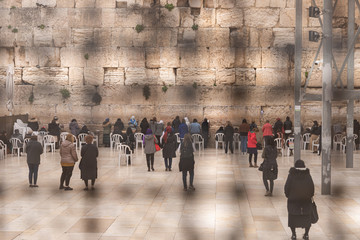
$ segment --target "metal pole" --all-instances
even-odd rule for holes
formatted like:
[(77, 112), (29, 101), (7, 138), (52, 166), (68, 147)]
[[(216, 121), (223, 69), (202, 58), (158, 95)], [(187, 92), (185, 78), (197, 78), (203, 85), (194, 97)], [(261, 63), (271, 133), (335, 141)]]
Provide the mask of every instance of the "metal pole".
[(301, 88), (301, 77), (302, 55), (302, 9), (302, 0), (296, 0), (296, 18), (295, 41), (295, 74), (294, 95), (295, 99), (294, 116), (294, 162), (301, 158), (301, 104), (300, 100)]
[[(354, 90), (354, 47), (351, 43), (351, 40), (354, 35), (355, 21), (355, 0), (348, 0), (348, 50), (350, 54), (347, 65), (347, 90)], [(347, 109), (347, 130), (346, 153), (346, 168), (353, 168), (353, 150), (354, 144), (353, 131), (354, 125), (353, 127), (354, 113), (354, 100), (348, 100)]]
[(322, 117), (322, 178), (321, 193), (324, 195), (331, 195), (331, 122), (332, 124), (331, 115), (332, 84), (332, 19), (333, 11), (332, 0), (324, 0), (324, 24), (323, 29), (324, 37), (323, 60), (322, 92), (322, 102), (323, 106)]

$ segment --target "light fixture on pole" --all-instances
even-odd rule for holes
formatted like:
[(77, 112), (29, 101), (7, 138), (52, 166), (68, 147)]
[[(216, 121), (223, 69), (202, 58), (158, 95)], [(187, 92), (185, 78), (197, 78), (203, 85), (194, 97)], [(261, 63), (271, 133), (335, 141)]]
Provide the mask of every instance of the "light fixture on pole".
[(319, 8), (318, 7), (314, 7), (313, 6), (309, 7), (309, 17), (318, 18), (320, 17), (320, 13), (321, 13)]
[(309, 41), (312, 42), (318, 42), (320, 38), (320, 34), (318, 32), (314, 31), (309, 31)]

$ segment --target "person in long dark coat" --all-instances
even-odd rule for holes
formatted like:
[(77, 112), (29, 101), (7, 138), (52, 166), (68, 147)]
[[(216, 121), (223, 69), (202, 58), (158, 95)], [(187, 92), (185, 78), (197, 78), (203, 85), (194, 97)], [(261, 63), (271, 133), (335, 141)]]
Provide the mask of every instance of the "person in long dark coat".
[(125, 129), (124, 124), (120, 118), (118, 118), (114, 125), (114, 129), (116, 127), (121, 131), (123, 131)]
[(204, 148), (207, 148), (209, 136), (209, 130), (210, 126), (209, 122), (207, 118), (205, 118), (201, 126), (202, 137), (204, 138)]
[(230, 121), (229, 122), (228, 120), (227, 125), (224, 130), (224, 134), (225, 148), (226, 155), (229, 147), (231, 152), (233, 155), (233, 143), (234, 129)]
[(190, 178), (190, 183), (189, 190), (195, 190), (194, 185), (193, 187), (194, 171), (194, 167), (195, 163), (194, 159), (194, 155), (193, 153), (194, 151), (191, 139), (191, 136), (188, 132), (184, 137), (183, 143), (181, 144), (180, 153), (181, 153), (180, 158), (179, 165), (179, 169), (182, 173), (183, 181), (184, 191), (188, 191), (187, 184), (187, 172), (189, 172)]
[(147, 130), (150, 126), (147, 120), (147, 118), (143, 118), (143, 119), (140, 124), (141, 132), (142, 133), (145, 135)]
[(81, 152), (81, 157), (82, 157), (80, 162), (79, 167), (81, 171), (81, 179), (84, 180), (85, 185), (85, 189), (83, 190), (87, 191), (88, 189), (88, 180), (91, 180), (92, 190), (94, 190), (95, 179), (97, 178), (97, 166), (98, 148), (93, 143), (92, 145), (93, 137), (94, 136), (88, 135), (85, 138), (86, 145), (82, 147)]
[(171, 171), (172, 163), (172, 159), (176, 157), (177, 137), (175, 136), (171, 126), (167, 126), (165, 130), (165, 133), (162, 139), (163, 151), (163, 155), (165, 166), (165, 171)]
[[(262, 154), (262, 158), (264, 158), (264, 160), (262, 164), (263, 170), (263, 182), (266, 189), (266, 193), (265, 196), (272, 196), (274, 185), (274, 180), (276, 180), (278, 175), (278, 167), (276, 159), (277, 157), (277, 151), (276, 144), (273, 137), (266, 139), (265, 147)], [(268, 180), (270, 183), (270, 187), (269, 189), (269, 185)]]
[(37, 183), (39, 164), (40, 166), (40, 156), (43, 152), (43, 148), (41, 144), (37, 141), (37, 136), (31, 136), (31, 138), (26, 147), (27, 159), (28, 166), (29, 170), (29, 187), (38, 187)]
[(288, 177), (284, 188), (286, 197), (288, 198), (287, 204), (288, 214), (288, 225), (291, 229), (292, 233), (291, 239), (296, 239), (296, 228), (305, 228), (305, 233), (302, 239), (309, 239), (309, 232), (311, 225), (311, 220), (312, 198), (314, 195), (314, 184), (309, 169), (305, 167), (305, 163), (301, 160), (297, 160), (295, 163), (295, 167), (290, 168)]

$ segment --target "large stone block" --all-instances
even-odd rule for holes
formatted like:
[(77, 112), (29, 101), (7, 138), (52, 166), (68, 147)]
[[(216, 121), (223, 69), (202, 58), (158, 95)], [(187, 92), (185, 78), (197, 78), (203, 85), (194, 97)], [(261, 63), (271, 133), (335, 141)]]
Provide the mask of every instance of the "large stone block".
[[(158, 27), (162, 27), (159, 25), (160, 17), (160, 13), (156, 7), (145, 7), (145, 5), (142, 9), (142, 22), (145, 27), (149, 27), (151, 28)], [(151, 5), (153, 4), (152, 2)], [(147, 0), (149, 1), (151, 0)]]
[(71, 42), (73, 46), (78, 47), (85, 47), (89, 46), (94, 45), (94, 29), (92, 28), (72, 28), (72, 35)]
[(272, 0), (264, 0), (260, 1), (256, 1), (256, 3), (255, 7), (258, 8), (265, 7), (269, 7), (270, 5), (270, 1)]
[(0, 67), (5, 67), (11, 64), (12, 65), (13, 65), (15, 57), (14, 48), (0, 48)]
[(88, 85), (92, 85), (96, 86), (103, 85), (104, 83), (104, 68), (98, 67), (85, 67), (84, 70), (84, 74), (85, 84)]
[(218, 0), (218, 7), (221, 8), (226, 9), (230, 9), (234, 8), (236, 1), (237, 0)]
[(206, 28), (213, 27), (215, 26), (216, 18), (215, 9), (207, 8), (202, 8), (199, 16), (195, 18), (195, 25), (196, 23), (199, 27), (200, 28)]
[(230, 43), (230, 32), (229, 28), (199, 28), (196, 32), (196, 46), (203, 47), (229, 47)]
[(140, 12), (134, 11), (129, 10), (131, 9), (123, 8), (117, 8), (115, 12), (115, 23), (114, 27), (131, 27), (135, 28), (137, 24), (142, 24), (142, 16)]
[(249, 46), (253, 48), (256, 48), (260, 46), (260, 37), (259, 30), (256, 28), (250, 28), (249, 35)]
[[(23, 84), (22, 83), (22, 68), (15, 67), (14, 70), (14, 75), (13, 77), (15, 85)], [(4, 67), (0, 67), (0, 86), (4, 86), (3, 90), (4, 89), (5, 90), (7, 74), (8, 66)]]
[(259, 29), (260, 34), (259, 41), (260, 47), (264, 48), (268, 48), (272, 46), (273, 44), (274, 38), (272, 28), (265, 28), (260, 30)]
[(84, 68), (74, 67), (70, 67), (69, 70), (69, 85), (84, 85)]
[(180, 66), (183, 68), (208, 68), (209, 66), (209, 50), (206, 48), (191, 48), (193, 49), (187, 48), (183, 48), (181, 49), (180, 50)]
[(236, 49), (234, 48), (210, 48), (210, 67), (213, 68), (233, 68), (235, 63), (235, 55)]
[[(61, 48), (60, 52), (61, 64), (62, 67), (85, 67), (86, 65), (86, 61), (87, 61), (84, 56), (85, 56), (86, 52), (84, 50), (76, 48)], [(91, 55), (88, 57), (91, 58)]]
[(191, 9), (189, 8), (180, 8), (180, 27), (191, 28), (193, 26), (194, 22), (194, 17), (191, 13)]
[(11, 9), (11, 24), (19, 28), (20, 27), (33, 27), (38, 26), (41, 21), (40, 10), (40, 8), (14, 8), (16, 9)]
[(112, 31), (112, 46), (121, 47), (129, 47), (133, 46), (133, 35), (136, 34), (137, 34), (134, 29), (130, 28), (113, 28)]
[(145, 67), (145, 52), (144, 48), (138, 48), (132, 47), (134, 48), (120, 48), (118, 52), (119, 60), (119, 67), (134, 68), (138, 68)]
[(37, 0), (22, 0), (21, 7), (24, 8), (35, 8), (36, 6)]
[(255, 69), (251, 68), (236, 68), (236, 80), (235, 85), (244, 86), (255, 86), (256, 84), (256, 73)]
[(115, 23), (115, 18), (116, 10), (112, 8), (103, 8), (102, 11), (102, 27), (114, 27)]
[(195, 68), (179, 68), (177, 71), (176, 85), (186, 85), (191, 86), (195, 83), (199, 86), (213, 86), (216, 80), (216, 73), (215, 69)]
[(10, 23), (10, 9), (4, 9), (0, 8), (0, 22), (3, 27), (10, 25), (11, 21)]
[(96, 0), (75, 0), (75, 7), (78, 8), (94, 8), (95, 6), (95, 4)]
[(34, 66), (39, 65), (39, 48), (21, 47), (16, 47), (15, 50), (15, 66), (19, 67), (30, 66)]
[(102, 23), (102, 9), (96, 8), (77, 8), (71, 9), (73, 8), (68, 8), (68, 19), (69, 27), (79, 28), (94, 27), (101, 27)]
[(33, 35), (31, 31), (30, 32), (28, 27), (19, 27), (17, 33), (12, 33), (15, 37), (15, 41), (13, 45), (16, 46), (21, 46), (32, 47), (33, 45)]
[(69, 28), (54, 28), (52, 29), (53, 39), (53, 43), (55, 47), (65, 47), (70, 45), (71, 43), (71, 29)]
[(39, 58), (39, 66), (44, 67), (60, 67), (61, 64), (60, 59), (60, 50), (59, 48), (47, 47), (43, 47), (39, 48), (38, 56)]
[(94, 31), (94, 37), (93, 42), (91, 45), (92, 48), (98, 48), (107, 47), (111, 46), (112, 40), (112, 29), (110, 28), (95, 28)]
[(235, 29), (231, 29), (230, 34), (230, 42), (231, 47), (240, 48), (242, 48), (249, 47), (250, 35), (248, 29), (249, 28), (244, 27), (243, 28)]
[(261, 67), (262, 53), (262, 52), (261, 48), (238, 48), (237, 50), (236, 48), (235, 59), (235, 67), (244, 68), (256, 68)]
[(178, 48), (172, 47), (170, 48), (160, 48), (160, 67), (165, 67), (176, 68), (180, 67), (180, 52)]
[(255, 5), (255, 0), (245, 0), (247, 1), (241, 0), (236, 0), (236, 7), (245, 8), (250, 7), (254, 7)]
[(168, 9), (162, 8), (160, 10), (160, 26), (165, 27), (179, 27), (180, 25), (180, 12), (178, 8), (175, 8), (171, 11), (166, 10)]
[(251, 27), (264, 28), (275, 27), (278, 23), (280, 10), (275, 8), (250, 8), (244, 10), (244, 15), (245, 25)]
[(290, 45), (295, 45), (295, 29), (293, 28), (273, 28), (274, 40), (274, 47), (283, 48)]
[(104, 71), (104, 84), (107, 85), (124, 85), (124, 68), (105, 68)]
[(68, 68), (48, 67), (39, 68), (33, 67), (25, 67), (23, 70), (23, 81), (24, 81), (31, 84), (38, 85), (68, 85), (69, 81), (68, 76)]
[(39, 29), (41, 28), (34, 28), (34, 46), (39, 47), (49, 47), (53, 46), (52, 28)]
[(12, 33), (11, 30), (6, 27), (2, 27), (4, 28), (0, 28), (0, 46), (3, 47), (14, 47), (15, 43), (16, 45), (16, 39), (15, 41), (16, 34)]
[(256, 86), (264, 86), (285, 87), (291, 87), (291, 83), (289, 79), (289, 76), (288, 69), (284, 69), (280, 68), (277, 69), (273, 68), (260, 68), (256, 69)]
[(133, 29), (132, 38), (132, 46), (137, 47), (156, 47), (157, 34), (157, 29), (151, 29), (147, 28), (145, 29), (139, 33), (138, 33), (134, 30)]
[(178, 30), (175, 28), (162, 28), (157, 31), (157, 45), (160, 47), (173, 47), (177, 45), (178, 34)]
[(137, 68), (133, 68), (129, 67), (131, 68), (125, 68), (125, 85), (142, 85), (146, 84), (151, 85), (158, 85), (162, 82), (160, 82), (159, 73), (159, 69), (155, 69)]
[(287, 3), (287, 0), (270, 0), (270, 7), (272, 7), (285, 8)]
[(168, 86), (169, 85), (175, 85), (175, 77), (176, 77), (175, 73), (177, 70), (173, 68), (159, 68), (159, 77), (161, 82)]
[(235, 69), (233, 68), (229, 68), (231, 69), (217, 69), (216, 72), (216, 85), (231, 85), (235, 83)]
[(102, 0), (100, 1), (96, 1), (96, 3), (95, 7), (100, 8), (115, 8), (116, 6), (116, 1), (114, 0)]
[(265, 68), (287, 68), (290, 66), (289, 59), (289, 55), (286, 49), (287, 48), (273, 48), (271, 49), (263, 49), (262, 52), (262, 67)]
[(145, 64), (146, 68), (159, 68), (160, 66), (160, 49), (158, 48), (147, 48), (145, 51)]
[(221, 9), (217, 10), (217, 14), (216, 16), (217, 20), (217, 24), (221, 27), (228, 27), (235, 28), (239, 28), (243, 26), (243, 12), (241, 8), (235, 8), (231, 9)]
[(1, 1), (0, 2), (0, 8), (11, 8), (13, 6), (18, 7), (16, 8), (22, 7), (22, 0), (3, 0)]
[(68, 25), (68, 10), (64, 8), (41, 8), (41, 24), (39, 23), (38, 22), (38, 26), (42, 24), (48, 26), (58, 28), (56, 27), (66, 28)]
[(74, 8), (75, 6), (75, 0), (57, 0), (57, 6), (55, 7), (60, 8)]
[[(279, 26), (282, 27), (295, 27), (295, 18), (296, 20), (295, 8), (285, 8), (280, 10), (280, 19)], [(317, 18), (316, 20), (318, 20)]]

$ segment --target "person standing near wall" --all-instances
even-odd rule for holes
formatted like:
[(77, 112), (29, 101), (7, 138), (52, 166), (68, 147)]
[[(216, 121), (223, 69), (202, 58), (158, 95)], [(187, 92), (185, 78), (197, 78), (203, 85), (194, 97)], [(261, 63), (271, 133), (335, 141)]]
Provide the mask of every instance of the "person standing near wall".
[(70, 123), (69, 122), (69, 127), (70, 131), (74, 136), (78, 136), (78, 135), (80, 132), (80, 128), (78, 124), (76, 119), (72, 119)]
[(94, 186), (96, 178), (97, 178), (97, 165), (98, 149), (96, 145), (92, 144), (93, 139), (93, 135), (87, 135), (85, 138), (86, 145), (81, 148), (81, 156), (82, 158), (80, 162), (79, 167), (81, 171), (81, 179), (85, 182), (85, 186), (84, 191), (90, 190), (88, 188), (88, 180), (91, 180), (91, 190), (95, 190)]
[(40, 156), (43, 152), (43, 148), (41, 144), (37, 141), (37, 136), (31, 136), (31, 138), (26, 147), (27, 158), (27, 162), (29, 170), (29, 187), (38, 187), (37, 183), (39, 164), (40, 166)]
[(48, 125), (48, 129), (49, 135), (51, 135), (55, 137), (55, 146), (57, 150), (59, 147), (60, 136), (61, 130), (58, 120), (58, 117), (56, 116), (54, 116), (53, 120)]
[(159, 122), (155, 124), (155, 131), (154, 133), (159, 143), (160, 143), (160, 139), (164, 131), (164, 124), (162, 120), (159, 121)]
[(141, 132), (142, 133), (145, 135), (148, 128), (149, 128), (149, 124), (147, 120), (147, 118), (143, 118), (143, 119), (140, 124)]
[[(264, 141), (265, 141), (265, 143), (267, 138), (271, 138), (273, 135), (272, 129), (272, 125), (269, 122), (269, 120), (266, 120), (266, 122), (263, 126), (262, 129)], [(250, 131), (252, 130), (251, 128)]]
[(111, 128), (112, 126), (109, 120), (109, 118), (106, 118), (102, 125), (103, 127), (103, 143), (105, 146), (106, 147), (110, 147), (110, 138)]
[(183, 181), (184, 191), (188, 191), (187, 184), (187, 172), (189, 172), (190, 178), (190, 183), (189, 190), (195, 190), (195, 187), (193, 186), (194, 174), (194, 167), (195, 163), (194, 159), (194, 155), (193, 153), (194, 151), (191, 139), (191, 135), (189, 133), (185, 134), (183, 143), (181, 144), (180, 151), (179, 171), (183, 172), (182, 173), (182, 177)]
[(284, 121), (284, 126), (285, 140), (287, 140), (287, 139), (292, 132), (292, 123), (289, 116), (287, 116), (286, 119), (285, 123)]
[(201, 132), (201, 127), (197, 120), (198, 119), (194, 119), (192, 123), (190, 125), (189, 130), (190, 134), (200, 134)]
[(184, 138), (185, 134), (187, 134), (189, 132), (188, 125), (187, 126), (186, 122), (184, 118), (179, 126), (179, 133), (180, 141), (182, 142)]
[(172, 127), (174, 131), (174, 133), (178, 133), (179, 131), (179, 125), (181, 124), (180, 117), (178, 116), (176, 116), (174, 120), (172, 122)]
[[(253, 167), (257, 168), (257, 157), (258, 153), (256, 143), (257, 145), (256, 133), (258, 130), (259, 129), (255, 128), (248, 132), (248, 143), (247, 148), (249, 155), (249, 167)], [(254, 155), (254, 165), (252, 165), (252, 155)]]
[(165, 166), (165, 171), (171, 171), (172, 165), (172, 159), (176, 157), (177, 137), (175, 136), (171, 126), (167, 126), (166, 130), (165, 128), (165, 133), (162, 140), (163, 141), (162, 146), (163, 144), (163, 155)]
[(158, 142), (155, 136), (150, 128), (149, 128), (144, 136), (143, 140), (144, 148), (144, 153), (146, 154), (146, 158), (148, 170), (150, 173), (150, 168), (153, 172), (154, 170), (154, 155), (156, 151), (155, 143), (159, 143)]
[(239, 128), (240, 137), (241, 145), (241, 152), (244, 156), (246, 154), (247, 150), (247, 139), (248, 133), (250, 130), (250, 125), (248, 124), (246, 119), (243, 119), (242, 123)]
[[(62, 170), (62, 174), (60, 180), (60, 185), (59, 189), (63, 189), (67, 191), (70, 190), (74, 190), (69, 185), (72, 174), (74, 167), (75, 164), (78, 160), (76, 149), (75, 145), (73, 144), (74, 142), (74, 137), (72, 134), (68, 134), (66, 137), (65, 141), (61, 143), (60, 150), (61, 162)], [(65, 183), (65, 188), (64, 185), (64, 181)]]
[(312, 150), (312, 146), (313, 142), (314, 141), (318, 138), (321, 133), (321, 130), (317, 121), (313, 121), (314, 124), (313, 125), (311, 128), (310, 132), (311, 134), (309, 142), (310, 150)]
[(225, 154), (227, 154), (228, 150), (229, 147), (231, 152), (233, 155), (233, 143), (234, 129), (230, 121), (227, 121), (227, 125), (224, 130), (224, 134), (225, 148)]
[(204, 148), (207, 148), (209, 136), (209, 130), (210, 126), (209, 121), (207, 118), (205, 118), (201, 126), (202, 136), (204, 139)]
[[(263, 178), (263, 182), (266, 189), (266, 193), (265, 196), (272, 196), (274, 186), (274, 182), (277, 178), (278, 172), (278, 167), (276, 159), (277, 157), (277, 151), (276, 144), (273, 138), (273, 137), (266, 139), (266, 145), (264, 149), (262, 154), (262, 158), (264, 158), (264, 160), (262, 164)], [(269, 185), (268, 180), (270, 183), (270, 187), (269, 189)]]

